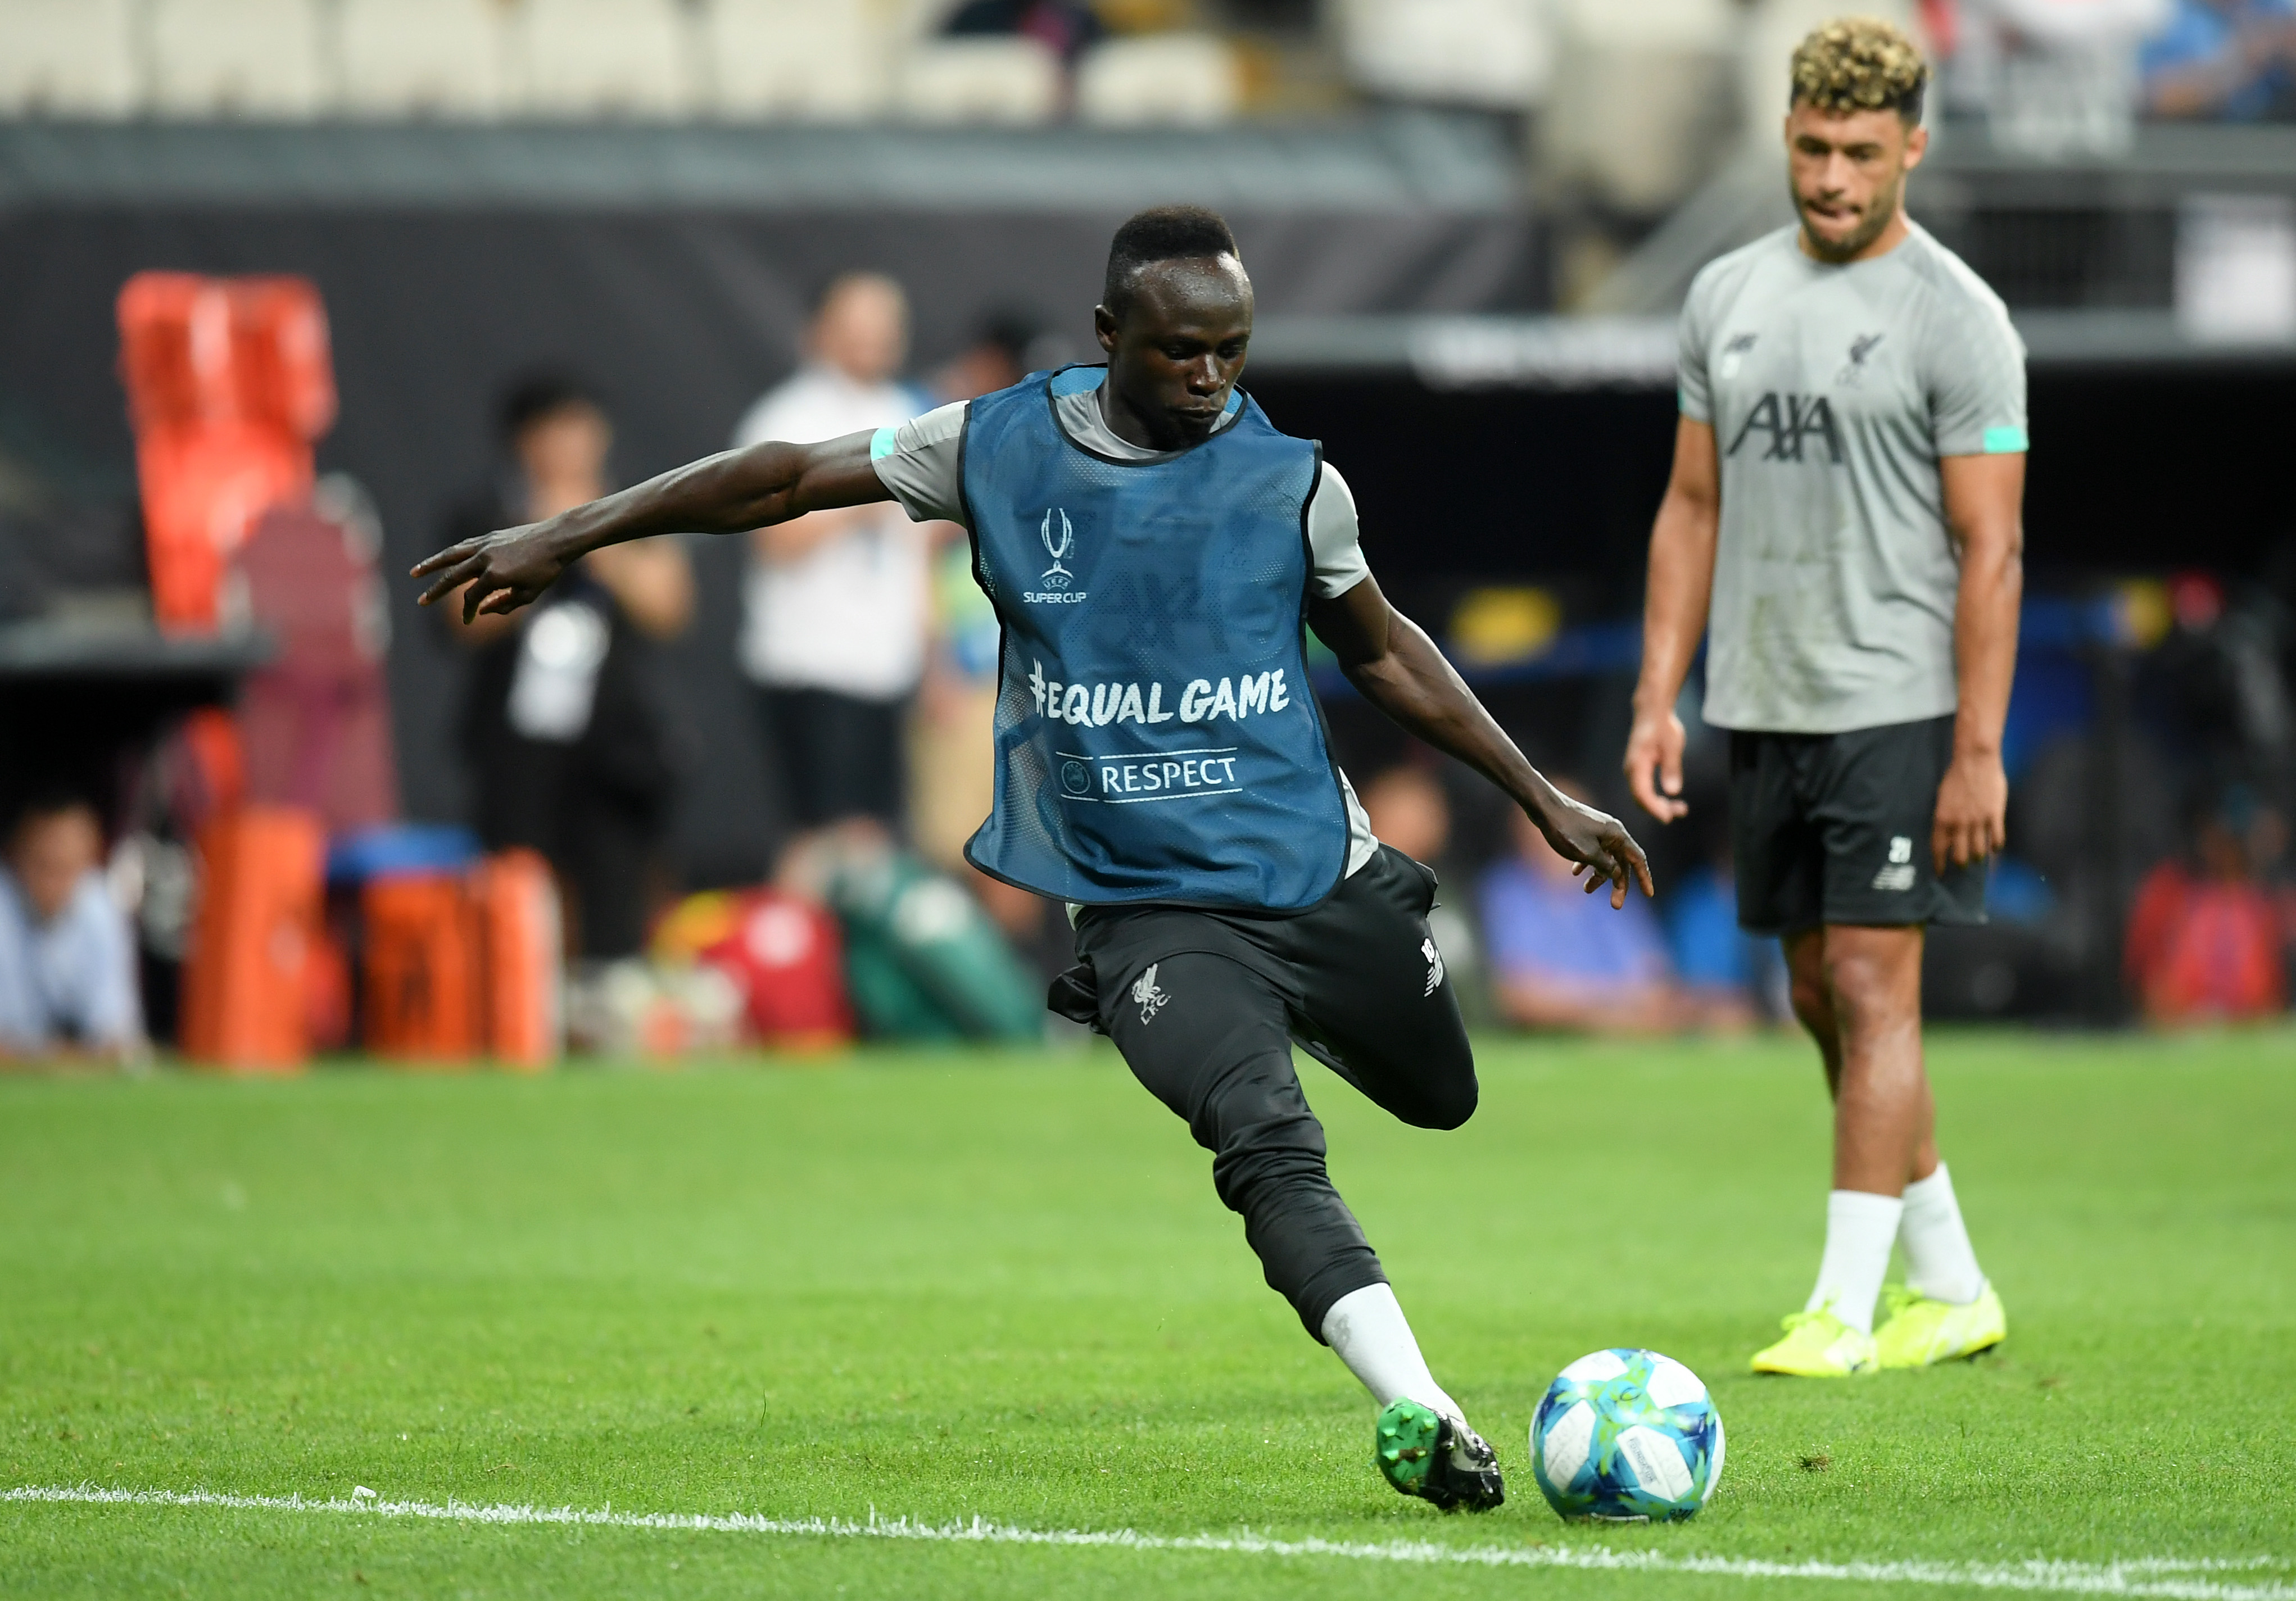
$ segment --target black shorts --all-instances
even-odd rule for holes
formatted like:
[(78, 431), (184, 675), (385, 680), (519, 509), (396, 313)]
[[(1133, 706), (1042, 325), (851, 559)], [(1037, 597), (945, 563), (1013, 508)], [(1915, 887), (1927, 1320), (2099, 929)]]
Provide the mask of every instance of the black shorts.
[(1213, 1181), (1224, 1203), (1240, 1214), (1269, 1284), (1291, 1302), (1307, 1331), (1318, 1341), (1328, 1309), (1347, 1294), (1385, 1279), (1378, 1257), (1326, 1173), (1324, 1137), (1292, 1066), (1295, 1041), (1390, 1114), (1417, 1127), (1455, 1129), (1473, 1113), (1479, 1098), (1472, 1056), (1453, 989), (1425, 920), (1436, 885), (1433, 873), (1385, 845), (1318, 907), (1290, 918), (1160, 909), (1086, 909), (1077, 923), (1078, 965), (1054, 984), (1054, 1009), (1108, 1032), (1139, 1082), (1186, 1123), (1198, 1143), (1213, 1154)]
[(1439, 884), (1432, 870), (1383, 844), (1321, 904), (1298, 915), (1255, 915), (1168, 908), (1086, 908), (1078, 918), (1075, 945), (1084, 971), (1070, 970), (1054, 987), (1055, 1009), (1090, 1023), (1125, 1044), (1128, 1015), (1145, 1024), (1161, 1009), (1148, 998), (1159, 986), (1152, 980), (1140, 998), (1132, 994), (1150, 966), (1172, 956), (1197, 953), (1223, 957), (1259, 981), (1250, 989), (1279, 1001), (1285, 1017), (1278, 1020), (1302, 1048), (1397, 1116), (1420, 1126), (1454, 1128), (1472, 1111), (1476, 1098), (1472, 1052), (1448, 975), (1426, 920)]
[(814, 687), (760, 686), (756, 700), (768, 756), (789, 802), (792, 823), (804, 829), (857, 818), (875, 819), (898, 833), (905, 813), (904, 732), (907, 699), (872, 700)]
[(1822, 735), (1737, 731), (1730, 736), (1730, 819), (1740, 925), (1754, 934), (1789, 934), (1824, 924), (1884, 927), (1924, 924), (1971, 925), (1985, 922), (1985, 862), (1935, 871), (1930, 845), (1937, 793), (1951, 761), (1955, 718), (1946, 717)]

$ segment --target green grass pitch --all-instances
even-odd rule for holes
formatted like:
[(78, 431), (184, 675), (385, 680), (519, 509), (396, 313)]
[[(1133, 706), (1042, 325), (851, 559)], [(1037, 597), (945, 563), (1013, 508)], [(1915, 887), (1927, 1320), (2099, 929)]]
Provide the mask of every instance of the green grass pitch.
[[(1480, 1114), (1449, 1136), (1400, 1129), (1316, 1066), (1303, 1069), (1332, 1136), (1334, 1173), (1381, 1250), (1437, 1371), (1500, 1448), (1513, 1499), (1494, 1515), (1444, 1517), (1390, 1492), (1370, 1466), (1368, 1400), (1265, 1287), (1186, 1132), (1102, 1049), (1069, 1058), (865, 1055), (835, 1067), (431, 1077), (326, 1069), (299, 1082), (0, 1080), (0, 1596), (20, 1597), (1015, 1595), (1827, 1597), (1971, 1593), (2016, 1581), (2058, 1591), (2296, 1598), (2296, 1053), (2286, 1033), (2182, 1041), (1939, 1033), (1931, 1045), (1947, 1153), (2012, 1328), (2001, 1354), (1946, 1368), (1824, 1385), (1747, 1376), (1745, 1358), (1805, 1293), (1822, 1232), (1828, 1120), (1808, 1048), (1785, 1037), (1729, 1045), (1487, 1045)], [(1551, 1515), (1527, 1473), (1523, 1432), (1546, 1380), (1571, 1358), (1604, 1344), (1652, 1345), (1686, 1361), (1713, 1386), (1731, 1445), (1718, 1499), (1688, 1525), (1571, 1528)], [(30, 1501), (24, 1489), (72, 1487), (487, 1506), (994, 1525), (1157, 1537), (1129, 1547), (453, 1520), (335, 1509)], [(1409, 1541), (1477, 1560), (1407, 1560)], [(1660, 1566), (1590, 1569), (1603, 1551)]]

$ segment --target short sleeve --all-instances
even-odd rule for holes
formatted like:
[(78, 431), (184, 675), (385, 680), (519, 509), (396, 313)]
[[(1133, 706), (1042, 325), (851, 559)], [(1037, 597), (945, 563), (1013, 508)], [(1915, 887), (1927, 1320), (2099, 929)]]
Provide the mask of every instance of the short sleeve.
[(88, 1041), (109, 1047), (131, 1046), (140, 1041), (143, 1033), (133, 941), (124, 916), (112, 901), (99, 872), (91, 870), (76, 891), (70, 911), (74, 948), (81, 964), (78, 1025)]
[(36, 1052), (45, 1044), (46, 1031), (33, 989), (30, 926), (18, 892), (5, 868), (0, 868), (0, 1049), (20, 1052)]
[(1934, 445), (1939, 456), (2017, 453), (2029, 449), (2025, 349), (2003, 306), (1991, 298), (1948, 309), (1933, 319), (1926, 346), (1930, 354), (1927, 387)]
[(1711, 294), (1710, 274), (1702, 272), (1693, 283), (1678, 321), (1677, 391), (1679, 414), (1692, 421), (1710, 423), (1713, 416), (1707, 363)]
[(1312, 556), (1314, 592), (1318, 598), (1332, 599), (1348, 592), (1371, 575), (1361, 548), (1358, 513), (1350, 490), (1335, 468), (1326, 462), (1321, 466), (1321, 478), (1308, 511), (1307, 529)]
[(945, 520), (965, 525), (961, 469), (961, 445), (968, 403), (958, 402), (939, 407), (895, 428), (880, 428), (872, 437), (871, 461), (880, 480), (914, 521)]

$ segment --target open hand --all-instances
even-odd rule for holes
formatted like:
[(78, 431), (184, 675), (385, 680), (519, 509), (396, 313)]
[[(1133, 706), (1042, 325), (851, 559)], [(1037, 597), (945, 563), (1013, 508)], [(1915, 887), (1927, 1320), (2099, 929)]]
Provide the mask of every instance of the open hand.
[(541, 523), (501, 530), (460, 542), (423, 560), (411, 569), (413, 577), (435, 577), (418, 602), (425, 607), (463, 587), (463, 619), (467, 625), (480, 615), (504, 614), (531, 603), (562, 575), (570, 560), (553, 535), (551, 523)]
[(1547, 816), (1532, 815), (1548, 842), (1558, 854), (1576, 863), (1574, 876), (1585, 875), (1585, 890), (1591, 894), (1606, 884), (1610, 885), (1612, 908), (1622, 909), (1632, 884), (1638, 883), (1645, 896), (1654, 897), (1654, 886), (1644, 853), (1619, 820), (1557, 793), (1554, 811)]
[(1659, 716), (1638, 712), (1632, 723), (1623, 764), (1634, 798), (1646, 812), (1664, 823), (1687, 813), (1688, 805), (1680, 798), (1684, 786), (1682, 766), (1686, 734), (1679, 718), (1670, 707)]
[(2008, 785), (1999, 755), (1956, 754), (1940, 784), (1934, 815), (1931, 845), (1934, 868), (1939, 873), (1989, 856), (2006, 845), (2005, 814)]

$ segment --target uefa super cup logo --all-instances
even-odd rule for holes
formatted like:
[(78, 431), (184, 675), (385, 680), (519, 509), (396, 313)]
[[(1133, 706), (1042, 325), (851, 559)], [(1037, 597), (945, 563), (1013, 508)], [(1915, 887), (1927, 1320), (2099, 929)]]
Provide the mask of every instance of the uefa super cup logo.
[[(1054, 509), (1046, 512), (1040, 529), (1040, 536), (1052, 560), (1052, 566), (1040, 576), (1040, 584), (1050, 589), (1067, 589), (1074, 583), (1073, 576), (1062, 564), (1062, 559), (1072, 548), (1074, 541), (1073, 528), (1063, 509)], [(1057, 517), (1061, 531), (1056, 541), (1053, 529), (1054, 519)]]

